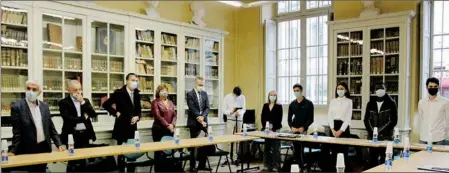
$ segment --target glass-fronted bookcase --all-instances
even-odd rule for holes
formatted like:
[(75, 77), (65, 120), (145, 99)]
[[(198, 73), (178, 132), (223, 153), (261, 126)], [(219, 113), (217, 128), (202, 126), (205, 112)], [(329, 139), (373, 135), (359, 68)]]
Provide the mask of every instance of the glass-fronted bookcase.
[(410, 123), (410, 87), (410, 56), (411, 50), (410, 46), (411, 42), (410, 35), (410, 22), (414, 15), (413, 11), (402, 12), (375, 16), (368, 18), (361, 18), (336, 21), (330, 22), (330, 30), (332, 34), (330, 37), (330, 52), (329, 63), (333, 65), (330, 68), (330, 87), (328, 95), (330, 98), (334, 98), (335, 86), (342, 81), (348, 84), (353, 103), (353, 107), (351, 127), (354, 129), (353, 133), (357, 134), (362, 138), (367, 136), (363, 122), (366, 109), (366, 105), (371, 99), (375, 99), (375, 94), (374, 87), (376, 83), (384, 83), (387, 88), (387, 94), (391, 96), (398, 106), (398, 122), (397, 126), (404, 132), (409, 131)]

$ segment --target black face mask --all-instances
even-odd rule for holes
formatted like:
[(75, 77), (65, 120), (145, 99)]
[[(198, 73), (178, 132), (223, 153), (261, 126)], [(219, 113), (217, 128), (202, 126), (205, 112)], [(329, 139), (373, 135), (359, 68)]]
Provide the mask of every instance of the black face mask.
[(241, 91), (237, 91), (233, 94), (236, 94), (236, 96), (240, 96), (241, 95)]
[(437, 88), (428, 88), (428, 93), (433, 96), (437, 94), (439, 89)]

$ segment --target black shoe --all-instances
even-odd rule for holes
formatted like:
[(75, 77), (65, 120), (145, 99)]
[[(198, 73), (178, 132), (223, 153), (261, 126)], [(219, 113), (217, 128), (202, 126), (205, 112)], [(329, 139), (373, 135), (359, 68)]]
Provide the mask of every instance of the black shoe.
[(198, 170), (194, 168), (190, 168), (188, 172), (193, 173), (199, 172), (198, 171)]
[(200, 171), (210, 171), (213, 169), (209, 168), (204, 167), (206, 166), (200, 166), (202, 167), (198, 167), (197, 170)]

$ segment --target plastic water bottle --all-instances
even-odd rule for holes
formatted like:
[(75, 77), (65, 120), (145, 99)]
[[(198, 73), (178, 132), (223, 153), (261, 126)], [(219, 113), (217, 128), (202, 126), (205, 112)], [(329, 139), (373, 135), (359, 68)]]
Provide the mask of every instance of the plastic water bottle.
[(432, 144), (433, 145), (432, 139), (432, 135), (429, 135), (429, 140), (428, 138), (426, 150), (430, 153), (432, 153), (433, 148)]
[(7, 164), (9, 160), (8, 151), (8, 149), (7, 140), (2, 140), (1, 146), (2, 148), (1, 154), (2, 160), (2, 164)]
[(247, 126), (245, 122), (243, 125), (243, 136), (246, 137), (247, 135)]
[(208, 141), (211, 142), (213, 141), (213, 133), (212, 128), (210, 125), (208, 128)]
[(314, 140), (317, 140), (318, 138), (318, 133), (317, 128), (314, 128), (313, 136)]
[(374, 127), (373, 132), (373, 137), (372, 142), (378, 142), (378, 128), (376, 127)]
[(265, 135), (268, 135), (269, 133), (270, 128), (270, 124), (268, 120), (266, 123), (264, 133), (265, 131)]
[(174, 137), (174, 141), (176, 145), (179, 145), (180, 143), (180, 129), (178, 128), (175, 129)]
[(294, 173), (299, 173), (300, 171), (299, 165), (297, 164), (292, 164), (291, 167), (291, 171), (289, 172)]
[(388, 142), (387, 145), (385, 161), (385, 171), (388, 171), (392, 169), (393, 163), (393, 144), (392, 142)]
[(400, 129), (396, 128), (394, 130), (394, 144), (398, 144), (399, 142), (399, 130)]
[(139, 131), (135, 131), (134, 141), (134, 145), (136, 149), (140, 149), (140, 136)]
[(68, 152), (69, 156), (73, 156), (75, 154), (74, 141), (73, 136), (74, 135), (70, 134), (68, 136)]
[(337, 157), (336, 169), (338, 173), (342, 173), (345, 172), (345, 162), (343, 153), (339, 153), (338, 152)]
[(405, 137), (404, 146), (403, 153), (403, 157), (406, 161), (410, 160), (410, 144), (409, 137)]

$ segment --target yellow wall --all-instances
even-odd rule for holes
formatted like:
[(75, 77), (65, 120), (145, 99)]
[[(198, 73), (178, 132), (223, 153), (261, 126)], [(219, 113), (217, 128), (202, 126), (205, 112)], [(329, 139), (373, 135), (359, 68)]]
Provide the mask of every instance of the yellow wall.
[[(203, 3), (206, 10), (206, 14), (203, 20), (204, 20), (208, 28), (220, 29), (229, 32), (229, 34), (225, 36), (224, 67), (225, 74), (224, 77), (225, 82), (224, 87), (224, 94), (229, 93), (236, 83), (235, 73), (236, 45), (236, 27), (235, 22), (236, 18), (237, 8), (217, 2), (205, 1)], [(157, 10), (162, 18), (174, 21), (182, 22), (186, 23), (190, 21), (192, 14), (190, 7), (191, 1), (160, 1)], [(149, 5), (147, 1), (96, 1), (97, 5), (105, 7), (143, 14), (145, 14), (145, 9)]]

